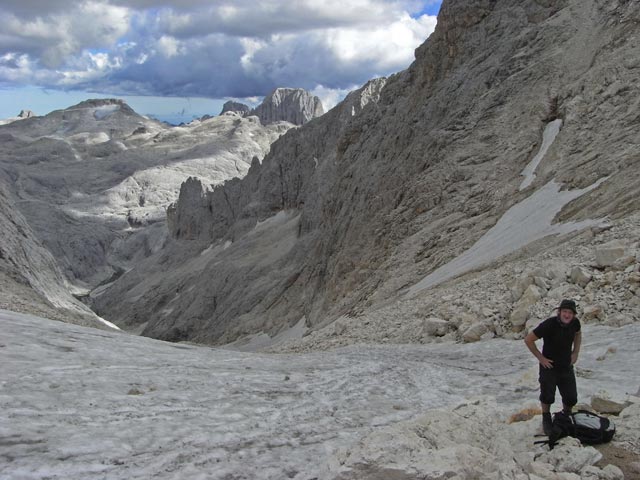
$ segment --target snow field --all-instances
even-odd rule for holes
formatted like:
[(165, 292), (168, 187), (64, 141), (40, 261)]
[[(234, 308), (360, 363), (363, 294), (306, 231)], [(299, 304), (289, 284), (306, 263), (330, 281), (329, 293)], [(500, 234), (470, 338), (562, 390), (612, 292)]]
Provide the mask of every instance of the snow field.
[[(73, 479), (170, 478), (296, 479), (331, 478), (327, 467), (335, 462), (335, 452), (380, 427), (406, 420), (433, 408), (454, 405), (476, 395), (494, 395), (500, 404), (518, 409), (537, 400), (536, 364), (521, 341), (495, 340), (466, 345), (446, 344), (423, 346), (354, 346), (334, 351), (300, 355), (268, 355), (161, 342), (142, 337), (94, 330), (0, 310), (3, 333), (0, 349), (0, 402), (2, 443), (0, 477), (16, 479), (56, 478)], [(581, 400), (604, 388), (615, 398), (622, 398), (638, 385), (640, 325), (631, 325), (620, 329), (586, 326), (581, 366), (589, 379), (578, 377)], [(617, 353), (598, 363), (594, 358), (611, 343), (617, 345)]]

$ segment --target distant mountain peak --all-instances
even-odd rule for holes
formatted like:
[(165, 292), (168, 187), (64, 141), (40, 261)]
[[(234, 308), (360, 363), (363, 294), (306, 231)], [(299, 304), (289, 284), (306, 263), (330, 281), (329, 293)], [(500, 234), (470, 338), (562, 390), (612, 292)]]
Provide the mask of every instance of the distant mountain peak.
[(27, 109), (22, 109), (18, 115), (18, 118), (23, 119), (30, 118), (36, 116), (36, 114), (32, 111)]
[(228, 112), (235, 112), (244, 115), (250, 112), (250, 107), (242, 103), (230, 100), (225, 102), (222, 109), (220, 116)]
[(250, 112), (250, 115), (258, 116), (263, 124), (267, 124), (282, 121), (286, 121), (298, 125), (302, 125), (317, 117), (321, 116), (324, 112), (323, 105), (318, 97), (301, 88), (277, 88), (266, 96), (261, 104)]

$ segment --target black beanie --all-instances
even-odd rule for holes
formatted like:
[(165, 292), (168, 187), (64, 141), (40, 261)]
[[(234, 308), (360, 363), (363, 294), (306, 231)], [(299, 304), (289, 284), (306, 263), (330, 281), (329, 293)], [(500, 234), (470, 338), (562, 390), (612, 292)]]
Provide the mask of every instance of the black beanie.
[(574, 314), (577, 314), (577, 309), (575, 301), (569, 299), (565, 299), (563, 300), (562, 300), (559, 307), (558, 306), (558, 310), (567, 309), (568, 309), (574, 312)]

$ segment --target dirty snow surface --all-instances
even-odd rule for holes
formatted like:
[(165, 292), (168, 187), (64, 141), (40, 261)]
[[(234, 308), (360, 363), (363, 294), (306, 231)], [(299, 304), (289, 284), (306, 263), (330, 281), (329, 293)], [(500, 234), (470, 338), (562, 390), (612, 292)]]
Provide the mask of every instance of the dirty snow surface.
[(557, 119), (549, 123), (548, 123), (544, 130), (542, 144), (538, 152), (525, 168), (521, 174), (524, 178), (518, 190), (523, 190), (533, 183), (536, 176), (535, 172), (538, 166), (555, 140), (559, 132), (562, 125), (562, 119)]
[(601, 219), (559, 223), (552, 223), (555, 217), (565, 205), (600, 186), (609, 177), (605, 177), (582, 189), (570, 190), (562, 190), (562, 185), (553, 180), (534, 192), (530, 196), (508, 209), (495, 225), (490, 229), (474, 244), (466, 251), (448, 263), (438, 268), (408, 289), (408, 295), (414, 295), (428, 288), (480, 267), (486, 266), (497, 259), (515, 251), (535, 241), (550, 235), (565, 234), (603, 223)]
[[(377, 428), (414, 417), (432, 408), (455, 404), (471, 396), (494, 395), (500, 404), (516, 409), (536, 401), (536, 363), (520, 341), (493, 340), (467, 345), (444, 344), (425, 346), (354, 346), (334, 351), (300, 355), (274, 355), (247, 353), (182, 344), (172, 344), (115, 332), (100, 331), (0, 310), (3, 333), (0, 342), (0, 478), (21, 479), (285, 479), (331, 479), (336, 449), (346, 447)], [(586, 325), (578, 380), (581, 400), (604, 388), (615, 398), (623, 398), (639, 385), (640, 324), (616, 329)], [(594, 359), (614, 343), (618, 352), (599, 362)]]

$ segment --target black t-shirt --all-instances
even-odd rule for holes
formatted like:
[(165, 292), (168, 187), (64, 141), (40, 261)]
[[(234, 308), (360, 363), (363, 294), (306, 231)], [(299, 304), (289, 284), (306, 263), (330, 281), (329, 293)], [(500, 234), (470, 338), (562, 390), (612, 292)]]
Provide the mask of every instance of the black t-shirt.
[(561, 320), (556, 316), (547, 319), (538, 325), (533, 331), (536, 336), (543, 339), (543, 347), (542, 354), (547, 358), (553, 361), (554, 367), (566, 367), (571, 365), (571, 356), (573, 343), (575, 334), (581, 330), (581, 325), (578, 319), (574, 318), (569, 324), (565, 326), (561, 324)]

